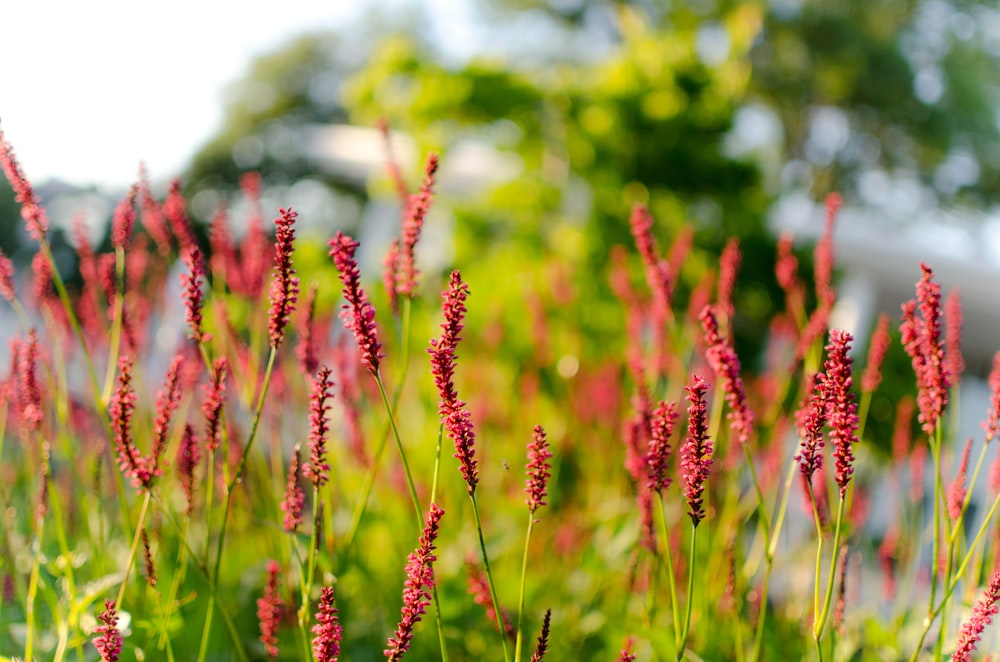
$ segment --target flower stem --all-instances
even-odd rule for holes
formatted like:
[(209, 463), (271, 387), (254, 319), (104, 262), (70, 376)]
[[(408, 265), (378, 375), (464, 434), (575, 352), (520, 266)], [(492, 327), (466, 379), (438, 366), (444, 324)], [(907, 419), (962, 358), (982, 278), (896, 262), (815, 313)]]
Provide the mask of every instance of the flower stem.
[(688, 564), (688, 582), (687, 599), (685, 620), (679, 644), (677, 648), (677, 661), (679, 662), (684, 656), (685, 650), (690, 628), (691, 615), (693, 608), (694, 576), (696, 563), (697, 533), (698, 529), (697, 525), (692, 524), (692, 531)]
[(507, 644), (505, 631), (501, 609), (490, 566), (483, 533), (477, 499), (474, 491), (470, 496), (472, 503), (482, 557), (496, 617), (498, 628), (501, 638), (502, 648), (505, 662), (510, 662), (510, 656)]
[(515, 655), (515, 662), (520, 662), (523, 637), (523, 633), (522, 629), (524, 605), (525, 581), (527, 569), (530, 540), (534, 522), (534, 512), (529, 512), (528, 524), (526, 534), (522, 561), (522, 565), (519, 590), (517, 626), (516, 632)]

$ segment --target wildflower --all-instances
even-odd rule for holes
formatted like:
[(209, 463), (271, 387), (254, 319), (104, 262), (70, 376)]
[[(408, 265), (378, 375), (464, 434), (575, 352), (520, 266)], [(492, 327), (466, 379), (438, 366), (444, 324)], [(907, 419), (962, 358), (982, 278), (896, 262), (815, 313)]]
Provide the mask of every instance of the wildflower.
[(402, 228), (402, 238), (399, 249), (396, 289), (396, 293), (401, 296), (412, 297), (415, 291), (418, 272), (415, 266), (414, 248), (419, 239), (425, 218), (433, 199), (433, 188), (439, 163), (437, 155), (431, 152), (428, 157), (425, 169), (425, 177), (417, 194), (409, 196)]
[(397, 239), (393, 239), (383, 261), (383, 285), (387, 293), (393, 313), (399, 313), (399, 298), (396, 285), (400, 261), (400, 241)]
[(32, 328), (28, 334), (28, 340), (21, 348), (17, 355), (17, 361), (18, 389), (21, 421), (29, 432), (37, 433), (40, 429), (44, 416), (41, 399), (41, 393), (37, 376), (38, 350), (37, 332)]
[(667, 474), (668, 464), (671, 452), (669, 440), (673, 432), (673, 427), (678, 416), (674, 403), (661, 401), (657, 406), (653, 414), (651, 425), (651, 435), (646, 456), (648, 472), (648, 489), (661, 494), (671, 483), (671, 479)]
[(828, 414), (827, 409), (826, 392), (823, 387), (824, 373), (820, 373), (810, 376), (807, 380), (807, 399), (797, 414), (799, 432), (802, 440), (795, 459), (799, 464), (800, 471), (808, 486), (814, 473), (822, 468), (823, 464), (822, 450), (825, 444), (823, 432), (826, 424)]
[(544, 617), (540, 635), (533, 653), (530, 662), (542, 662), (542, 661), (547, 650), (550, 627), (551, 609), (547, 609)]
[(170, 184), (168, 194), (162, 208), (163, 212), (170, 224), (174, 234), (178, 241), (181, 254), (185, 254), (197, 244), (190, 222), (185, 211), (186, 203), (181, 190), (180, 180), (175, 178)]
[(379, 365), (382, 355), (375, 322), (375, 310), (360, 284), (360, 274), (354, 254), (359, 244), (350, 237), (339, 232), (329, 243), (331, 257), (339, 272), (344, 288), (344, 296), (347, 302), (340, 315), (348, 329), (353, 333), (361, 355), (361, 362), (374, 374), (378, 373)]
[(777, 246), (777, 259), (775, 265), (775, 274), (778, 283), (785, 292), (786, 302), (786, 308), (790, 311), (800, 311), (803, 304), (804, 296), (804, 288), (798, 276), (798, 260), (792, 251), (793, 243), (792, 235), (784, 231), (779, 238)]
[(552, 457), (544, 430), (540, 424), (533, 428), (533, 438), (528, 447), (528, 455), (526, 489), (528, 496), (527, 503), (530, 512), (534, 513), (540, 506), (545, 505), (547, 482), (550, 476), (550, 466), (549, 461)]
[(988, 443), (995, 438), (1000, 437), (1000, 350), (994, 356), (992, 369), (988, 378), (988, 384), (991, 392), (990, 407), (986, 421), (984, 421), (983, 426), (986, 433), (986, 442)]
[(726, 319), (731, 319), (734, 312), (732, 297), (736, 277), (741, 261), (739, 242), (738, 238), (731, 238), (726, 244), (720, 257), (719, 268), (719, 279), (717, 285), (718, 296), (717, 301), (719, 310)]
[(708, 437), (707, 407), (704, 396), (710, 385), (699, 375), (694, 375), (692, 385), (684, 387), (688, 394), (687, 399), (690, 404), (688, 411), (688, 435), (681, 449), (681, 465), (686, 484), (685, 493), (690, 508), (689, 515), (695, 528), (705, 516), (703, 508), (702, 496), (711, 465), (713, 446)]
[(982, 597), (974, 606), (969, 620), (963, 624), (952, 660), (954, 662), (970, 662), (972, 658), (985, 627), (992, 622), (992, 617), (998, 613), (998, 607), (997, 603), (1000, 598), (1000, 570), (993, 573), (993, 575)]
[(150, 587), (155, 587), (157, 580), (154, 561), (151, 550), (148, 535), (144, 527), (141, 531), (141, 540), (143, 548), (143, 552), (144, 564), (147, 582)]
[(267, 655), (274, 659), (279, 655), (277, 633), (283, 608), (283, 602), (278, 593), (278, 578), (280, 571), (280, 565), (272, 559), (267, 565), (268, 577), (262, 597), (257, 599), (257, 613), (261, 635), (259, 640), (264, 644)]
[(294, 235), (294, 224), (297, 214), (293, 209), (279, 209), (280, 217), (275, 219), (276, 230), (274, 259), (275, 263), (275, 271), (270, 292), (269, 336), (272, 347), (276, 349), (281, 345), (288, 322), (299, 292), (299, 280), (292, 265), (292, 258)]
[(846, 604), (846, 580), (848, 553), (848, 546), (845, 545), (840, 548), (838, 567), (839, 566), (840, 579), (838, 587), (838, 596), (833, 615), (833, 626), (841, 635), (843, 632), (843, 620)]
[(460, 470), (466, 482), (469, 495), (474, 494), (478, 480), (478, 470), (475, 458), (475, 434), (471, 416), (464, 402), (459, 399), (454, 383), (454, 375), (456, 356), (455, 351), (459, 342), (466, 310), (464, 303), (469, 293), (468, 285), (462, 281), (460, 273), (456, 270), (451, 275), (448, 288), (442, 297), (442, 309), (445, 322), (440, 326), (443, 330), (440, 338), (431, 340), (429, 350), (432, 372), (439, 395), (439, 412), (444, 426), (455, 446), (455, 457), (460, 461)]
[(200, 250), (197, 246), (193, 246), (184, 254), (184, 261), (190, 272), (181, 275), (186, 311), (186, 320), (191, 332), (191, 337), (195, 342), (199, 343), (207, 339), (203, 331), (202, 322), (202, 312), (204, 301), (202, 287), (202, 280), (204, 276), (204, 266)]
[(857, 442), (858, 419), (853, 395), (850, 390), (852, 386), (850, 344), (853, 339), (849, 333), (834, 328), (831, 332), (831, 339), (827, 346), (828, 358), (824, 365), (825, 375), (824, 388), (828, 410), (831, 443), (833, 450), (835, 479), (840, 489), (841, 497), (846, 493), (847, 486), (853, 474), (854, 455), (852, 445)]
[(136, 396), (131, 384), (132, 376), (132, 363), (128, 357), (121, 357), (119, 364), (119, 383), (111, 401), (109, 409), (114, 437), (114, 443), (118, 458), (118, 463), (122, 472), (132, 479), (133, 486), (146, 485), (148, 478), (145, 471), (145, 463), (134, 446), (131, 436), (131, 422)]
[(378, 130), (382, 134), (386, 160), (385, 166), (388, 173), (393, 182), (397, 194), (400, 200), (405, 204), (409, 196), (407, 185), (403, 177), (402, 172), (393, 154), (392, 149), (390, 131), (390, 127), (388, 123), (384, 118), (380, 118), (377, 123)]
[(637, 248), (645, 267), (647, 283), (654, 295), (654, 304), (658, 315), (665, 318), (669, 312), (673, 285), (669, 277), (670, 269), (668, 263), (660, 257), (658, 244), (653, 233), (653, 219), (647, 207), (641, 204), (633, 205), (630, 221), (631, 231), (636, 243)]
[(618, 662), (631, 662), (635, 660), (636, 656), (632, 651), (634, 641), (632, 637), (630, 637), (626, 640), (624, 648), (621, 651), (618, 658), (617, 657)]
[(318, 367), (319, 363), (316, 353), (316, 339), (314, 330), (316, 311), (316, 302), (319, 286), (313, 282), (310, 287), (304, 313), (301, 317), (300, 327), (298, 331), (299, 343), (296, 348), (296, 354), (304, 371), (308, 374), (314, 373)]
[[(933, 434), (944, 409), (948, 403), (948, 389), (952, 383), (941, 340), (940, 286), (932, 281), (933, 273), (930, 267), (922, 263), (923, 278), (917, 284), (917, 298), (902, 304), (903, 320), (900, 327), (904, 348), (910, 356), (917, 379), (919, 419), (925, 432), (929, 435)], [(920, 317), (916, 315), (919, 306)]]
[(228, 369), (228, 360), (224, 357), (216, 358), (213, 363), (211, 384), (204, 388), (205, 394), (202, 407), (206, 423), (205, 435), (207, 449), (213, 453), (218, 447), (221, 441), (222, 415), (224, 400), (225, 380)]
[(726, 398), (731, 410), (728, 417), (740, 443), (746, 443), (751, 437), (753, 430), (753, 415), (749, 408), (743, 382), (740, 375), (740, 361), (731, 344), (721, 338), (717, 320), (710, 306), (706, 306), (699, 316), (705, 330), (707, 348), (706, 357), (717, 377), (723, 380)]
[(190, 516), (193, 510), (193, 498), (195, 482), (194, 472), (200, 460), (196, 436), (193, 427), (186, 423), (179, 450), (177, 464), (181, 477), (181, 483), (185, 496), (186, 502), (185, 515)]
[(128, 194), (117, 206), (113, 215), (111, 227), (111, 237), (112, 245), (116, 248), (125, 249), (128, 245), (133, 230), (135, 219), (135, 205), (138, 188), (133, 184)]
[(16, 297), (14, 282), (14, 278), (15, 274), (13, 265), (10, 259), (0, 250), (0, 296), (12, 303)]
[(301, 468), (300, 448), (296, 445), (288, 470), (285, 496), (280, 508), (285, 512), (284, 527), (287, 532), (295, 532), (302, 521), (302, 512), (304, 507), (305, 495), (299, 483)]
[(946, 333), (946, 359), (949, 373), (952, 379), (952, 386), (957, 384), (965, 367), (960, 345), (962, 328), (962, 307), (960, 293), (957, 287), (950, 291), (945, 303)]
[(966, 483), (969, 459), (973, 439), (970, 437), (967, 441), (964, 448), (958, 471), (954, 480), (949, 487), (947, 493), (947, 504), (949, 515), (955, 523), (961, 515), (967, 493), (967, 487)]
[(7, 180), (15, 194), (15, 201), (21, 205), (21, 213), (26, 223), (26, 228), (30, 237), (36, 241), (41, 242), (45, 237), (48, 225), (48, 219), (45, 210), (40, 204), (40, 200), (29, 181), (23, 172), (12, 147), (7, 141), (2, 130), (0, 130), (0, 163)]
[(328, 481), (328, 474), (330, 467), (326, 460), (326, 440), (329, 430), (329, 425), (327, 418), (330, 408), (327, 401), (332, 395), (331, 391), (332, 385), (330, 378), (331, 372), (330, 368), (323, 366), (314, 379), (310, 401), (310, 433), (309, 437), (310, 461), (304, 468), (304, 475), (312, 481), (314, 487), (319, 488)]
[(170, 251), (170, 236), (162, 209), (153, 196), (150, 187), (148, 172), (144, 163), (140, 163), (139, 172), (138, 194), (141, 208), (141, 221), (156, 245), (161, 256), (167, 256)]
[(316, 662), (336, 662), (339, 656), (342, 630), (338, 617), (338, 611), (335, 607), (335, 596), (333, 587), (323, 587), (316, 617), (317, 622), (311, 630), (313, 634), (312, 647)]
[(123, 645), (122, 636), (117, 627), (119, 618), (116, 610), (114, 601), (105, 600), (105, 610), (99, 614), (97, 618), (100, 623), (94, 631), (97, 635), (91, 640), (101, 657), (102, 662), (118, 662)]
[(431, 504), (418, 547), (409, 555), (406, 571), (407, 577), (404, 587), (400, 622), (394, 634), (388, 641), (384, 654), (390, 662), (397, 662), (409, 648), (412, 638), (414, 625), (420, 621), (431, 599), (430, 589), (434, 586), (433, 562), (437, 559), (434, 553), (434, 544), (438, 534), (440, 520), (444, 512), (434, 504)]
[(168, 429), (170, 421), (174, 412), (180, 404), (181, 392), (179, 385), (179, 379), (184, 363), (184, 356), (180, 352), (173, 359), (167, 371), (164, 389), (157, 393), (156, 413), (153, 426), (153, 437), (151, 451), (152, 466), (149, 468), (153, 475), (160, 475), (159, 462), (166, 446)]
[[(467, 565), (469, 575), (467, 587), (468, 592), (472, 597), (474, 603), (484, 608), (487, 620), (495, 625), (498, 621), (487, 578), (482, 570), (471, 560)], [(501, 607), (501, 615), (499, 621), (503, 623), (504, 635), (511, 639), (516, 639), (516, 633), (510, 617), (506, 610)]]
[(887, 315), (880, 314), (875, 330), (870, 338), (867, 362), (861, 381), (863, 391), (869, 393), (875, 391), (882, 380), (881, 368), (889, 343), (889, 319)]

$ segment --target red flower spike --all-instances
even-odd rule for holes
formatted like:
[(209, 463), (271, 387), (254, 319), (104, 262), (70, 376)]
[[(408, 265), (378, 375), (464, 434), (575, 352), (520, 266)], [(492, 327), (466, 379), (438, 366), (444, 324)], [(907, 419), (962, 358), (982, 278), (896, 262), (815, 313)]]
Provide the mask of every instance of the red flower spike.
[(293, 244), (295, 235), (294, 224), (297, 214), (293, 209), (279, 209), (280, 216), (274, 220), (276, 230), (274, 260), (275, 270), (270, 291), (270, 299), (269, 334), (271, 346), (276, 349), (280, 346), (284, 338), (284, 332), (296, 303), (299, 290), (299, 280), (292, 265)]
[(197, 246), (192, 246), (185, 254), (183, 259), (190, 272), (181, 274), (181, 279), (186, 312), (186, 320), (190, 330), (192, 339), (198, 344), (207, 339), (202, 326), (203, 320), (202, 313), (204, 302), (204, 297), (202, 289), (202, 282), (204, 275), (204, 266), (201, 253)]
[(9, 183), (15, 194), (15, 200), (21, 207), (21, 214), (26, 224), (26, 228), (30, 237), (36, 241), (41, 242), (46, 235), (48, 224), (47, 214), (31, 184), (23, 172), (11, 146), (7, 141), (2, 130), (0, 130), (0, 164)]
[(329, 254), (340, 274), (340, 278), (343, 284), (343, 292), (346, 302), (340, 315), (347, 329), (353, 333), (361, 355), (361, 361), (374, 375), (378, 372), (380, 361), (383, 356), (378, 338), (374, 308), (360, 284), (360, 274), (355, 254), (359, 244), (350, 237), (339, 232), (329, 243), (330, 249)]
[(699, 375), (693, 375), (692, 385), (684, 387), (688, 394), (687, 399), (690, 404), (688, 411), (688, 435), (680, 451), (683, 476), (685, 480), (685, 494), (690, 509), (689, 515), (695, 528), (705, 516), (702, 499), (705, 483), (709, 475), (712, 459), (713, 445), (708, 436), (707, 404), (704, 397), (710, 385)]
[(882, 379), (881, 368), (890, 341), (889, 328), (889, 317), (885, 314), (881, 314), (870, 340), (866, 367), (861, 379), (862, 390), (867, 393), (873, 392), (879, 385)]
[(287, 476), (285, 496), (280, 508), (285, 514), (283, 526), (287, 532), (294, 533), (301, 524), (305, 500), (305, 495), (299, 483), (301, 474), (301, 459), (300, 448), (296, 446), (290, 463)]
[(280, 567), (278, 563), (272, 560), (267, 565), (268, 577), (263, 596), (257, 600), (257, 613), (261, 635), (259, 640), (263, 643), (269, 658), (277, 658), (279, 652), (277, 644), (278, 643), (277, 632), (279, 628), (284, 604), (278, 593), (278, 579), (280, 571)]
[(167, 371), (164, 388), (157, 393), (156, 413), (153, 426), (153, 437), (151, 449), (151, 465), (149, 469), (152, 475), (160, 475), (159, 464), (168, 440), (167, 435), (171, 418), (179, 405), (181, 397), (180, 378), (184, 364), (184, 353), (179, 353), (173, 359)]
[(93, 630), (96, 635), (91, 641), (101, 657), (102, 662), (118, 662), (123, 644), (121, 632), (117, 629), (118, 616), (114, 601), (109, 600), (105, 601), (105, 610), (98, 615), (97, 620), (101, 623)]
[(550, 630), (551, 609), (547, 609), (544, 617), (540, 635), (533, 653), (530, 662), (542, 662), (547, 649)]
[(948, 402), (948, 390), (951, 385), (951, 379), (941, 340), (941, 301), (940, 286), (932, 281), (933, 273), (930, 267), (922, 263), (923, 278), (917, 284), (917, 298), (902, 304), (902, 320), (900, 327), (904, 348), (910, 356), (917, 379), (919, 419), (925, 432), (932, 435)]
[(430, 590), (434, 584), (433, 562), (436, 560), (434, 544), (438, 535), (440, 519), (445, 512), (431, 503), (418, 547), (409, 556), (406, 570), (407, 578), (404, 585), (401, 619), (395, 633), (388, 641), (384, 654), (390, 662), (398, 662), (409, 648), (412, 638), (414, 625), (420, 621), (431, 599)]
[(812, 479), (813, 474), (823, 466), (823, 458), (822, 451), (825, 445), (824, 430), (828, 416), (826, 397), (826, 392), (823, 386), (826, 377), (822, 372), (809, 377), (807, 381), (807, 400), (797, 413), (798, 428), (801, 439), (800, 446), (795, 458), (799, 465), (800, 472), (808, 485)]
[(127, 248), (135, 224), (135, 207), (138, 190), (136, 185), (132, 185), (128, 194), (117, 206), (112, 219), (111, 232), (112, 247), (123, 249)]
[(342, 635), (342, 627), (339, 623), (338, 611), (335, 607), (335, 596), (333, 587), (324, 587), (322, 591), (316, 617), (316, 623), (311, 630), (313, 635), (312, 646), (313, 653), (317, 662), (337, 662), (339, 654)]
[(740, 443), (746, 443), (753, 434), (753, 415), (749, 408), (744, 385), (740, 375), (741, 365), (738, 357), (731, 344), (721, 337), (717, 320), (711, 308), (707, 305), (699, 315), (705, 331), (707, 348), (706, 357), (716, 376), (723, 380), (726, 397), (730, 410), (728, 417)]
[(545, 499), (547, 495), (547, 483), (550, 476), (550, 465), (549, 461), (552, 457), (545, 432), (541, 425), (536, 425), (533, 430), (533, 437), (528, 446), (527, 457), (528, 455), (527, 469), (526, 492), (528, 496), (527, 503), (530, 512), (534, 513), (539, 507), (546, 504)]
[(970, 662), (978, 644), (985, 627), (992, 622), (992, 617), (998, 613), (998, 600), (1000, 600), (1000, 570), (993, 573), (993, 575), (983, 595), (973, 608), (970, 618), (963, 624), (952, 660), (954, 662)]
[(830, 341), (827, 347), (828, 358), (824, 365), (826, 378), (823, 384), (828, 411), (831, 443), (833, 447), (834, 473), (842, 498), (845, 493), (854, 471), (853, 444), (857, 442), (858, 419), (853, 394), (850, 390), (853, 382), (851, 374), (852, 359), (849, 354), (852, 337), (849, 333), (834, 328), (830, 335)]
[(954, 288), (950, 291), (945, 303), (946, 337), (946, 356), (948, 371), (951, 377), (951, 382), (953, 386), (958, 384), (965, 365), (961, 351), (961, 338), (963, 319), (962, 304), (959, 289)]
[(328, 399), (332, 398), (331, 369), (323, 365), (313, 381), (310, 403), (310, 433), (309, 437), (310, 461), (304, 468), (304, 474), (316, 488), (320, 487), (328, 481), (328, 474), (330, 467), (326, 460), (327, 455), (326, 442), (329, 431), (329, 424), (327, 417), (331, 408)]
[(412, 297), (415, 292), (418, 273), (415, 264), (414, 250), (420, 236), (425, 218), (433, 199), (433, 188), (439, 163), (437, 155), (431, 152), (428, 157), (425, 169), (425, 177), (418, 193), (409, 197), (402, 227), (402, 239), (399, 246), (398, 265), (396, 272), (396, 292), (398, 296)]
[(181, 477), (181, 483), (185, 496), (186, 503), (185, 516), (190, 516), (193, 511), (193, 499), (195, 483), (195, 470), (200, 460), (200, 455), (197, 439), (193, 427), (188, 423), (184, 429), (178, 454), (177, 466)]
[(948, 488), (947, 493), (947, 502), (948, 512), (953, 522), (956, 522), (961, 514), (963, 505), (967, 494), (967, 486), (966, 484), (969, 460), (973, 439), (970, 437), (965, 444), (958, 471), (954, 480)]
[(727, 319), (731, 320), (734, 313), (734, 308), (732, 300), (732, 294), (734, 289), (737, 273), (742, 259), (738, 238), (731, 238), (726, 244), (720, 257), (719, 268), (719, 277), (717, 285), (717, 302), (719, 310)]
[(1000, 437), (1000, 350), (994, 355), (992, 369), (988, 378), (988, 384), (991, 392), (990, 403), (990, 408), (985, 422), (984, 420), (983, 426), (986, 433), (986, 442), (988, 443), (994, 439)]
[(221, 441), (222, 421), (222, 414), (224, 402), (225, 380), (228, 369), (228, 360), (224, 357), (216, 359), (213, 363), (211, 384), (203, 388), (205, 393), (202, 408), (206, 420), (205, 431), (206, 445), (209, 452), (214, 452), (218, 447)]
[(651, 435), (646, 456), (646, 460), (648, 467), (648, 489), (660, 494), (671, 485), (671, 478), (667, 474), (671, 451), (670, 442), (674, 425), (678, 416), (674, 403), (661, 401), (654, 410), (651, 425)]

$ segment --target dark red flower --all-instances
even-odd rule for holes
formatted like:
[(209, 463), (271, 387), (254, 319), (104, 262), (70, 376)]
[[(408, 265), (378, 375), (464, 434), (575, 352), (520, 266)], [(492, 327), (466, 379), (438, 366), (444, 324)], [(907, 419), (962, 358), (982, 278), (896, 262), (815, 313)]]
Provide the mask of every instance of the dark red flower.
[(681, 466), (685, 483), (685, 494), (690, 509), (689, 514), (694, 526), (698, 525), (705, 515), (703, 508), (702, 496), (706, 481), (709, 475), (712, 461), (713, 445), (708, 435), (707, 405), (704, 397), (710, 385), (699, 375), (693, 375), (692, 385), (684, 387), (688, 394), (687, 399), (690, 404), (688, 411), (688, 435), (681, 449)]
[(329, 254), (340, 274), (340, 278), (343, 284), (343, 293), (346, 303), (340, 315), (347, 329), (353, 333), (361, 355), (361, 362), (374, 374), (378, 372), (380, 360), (383, 356), (378, 338), (375, 320), (375, 310), (360, 284), (360, 274), (355, 254), (359, 244), (350, 237), (340, 232), (329, 242), (330, 250)]
[(342, 634), (342, 629), (338, 617), (338, 611), (335, 607), (335, 596), (333, 587), (323, 587), (321, 595), (318, 610), (316, 614), (316, 623), (311, 630), (313, 634), (312, 647), (316, 662), (337, 662), (340, 651), (340, 646)]
[(105, 602), (105, 610), (99, 614), (97, 618), (100, 623), (94, 630), (95, 635), (92, 642), (100, 655), (102, 662), (118, 662), (123, 644), (121, 632), (117, 629), (118, 617), (114, 601), (109, 600)]
[(294, 224), (297, 214), (293, 209), (279, 209), (280, 216), (274, 220), (276, 230), (274, 260), (275, 270), (270, 291), (270, 299), (269, 334), (271, 346), (277, 349), (284, 339), (284, 332), (296, 303), (299, 290), (299, 280), (292, 265), (293, 244), (295, 235)]

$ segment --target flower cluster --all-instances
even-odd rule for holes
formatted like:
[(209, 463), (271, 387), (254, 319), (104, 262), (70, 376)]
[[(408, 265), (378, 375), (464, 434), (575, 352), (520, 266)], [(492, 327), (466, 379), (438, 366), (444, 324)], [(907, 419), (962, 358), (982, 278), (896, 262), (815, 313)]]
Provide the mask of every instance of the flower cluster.
[(135, 206), (138, 189), (133, 185), (128, 194), (117, 206), (113, 215), (111, 227), (111, 237), (112, 245), (117, 249), (125, 249), (128, 245), (135, 224)]
[(224, 401), (225, 381), (228, 368), (228, 362), (226, 358), (222, 357), (216, 359), (213, 363), (211, 380), (210, 384), (204, 387), (204, 398), (202, 408), (205, 419), (205, 437), (207, 449), (211, 452), (216, 451), (221, 441), (222, 427), (222, 416)]
[(100, 613), (97, 618), (100, 623), (94, 631), (96, 635), (91, 641), (101, 657), (102, 662), (118, 662), (123, 644), (121, 632), (117, 629), (118, 618), (115, 601), (107, 600), (105, 604), (105, 610)]
[(633, 205), (630, 221), (631, 231), (635, 241), (636, 245), (645, 267), (647, 283), (654, 295), (654, 305), (661, 314), (669, 312), (673, 286), (670, 276), (670, 268), (666, 260), (661, 257), (657, 241), (653, 234), (653, 219), (647, 207), (641, 204)]
[(646, 459), (648, 466), (648, 489), (661, 494), (671, 483), (671, 479), (667, 474), (668, 466), (671, 450), (669, 440), (672, 435), (674, 425), (678, 416), (675, 404), (661, 401), (654, 410), (651, 423), (651, 432)]
[(868, 393), (873, 392), (879, 385), (882, 378), (881, 367), (890, 342), (889, 329), (889, 316), (881, 313), (875, 329), (869, 341), (869, 348), (866, 366), (861, 379), (862, 390)]
[(380, 361), (383, 356), (375, 322), (375, 310), (360, 284), (360, 273), (355, 256), (359, 244), (350, 237), (340, 232), (329, 242), (330, 250), (329, 254), (339, 272), (343, 284), (346, 303), (340, 315), (346, 326), (353, 334), (361, 354), (361, 362), (374, 374), (378, 372)]
[(440, 519), (445, 512), (435, 504), (431, 504), (418, 547), (409, 556), (406, 570), (407, 578), (404, 585), (401, 619), (395, 633), (388, 641), (384, 654), (390, 662), (398, 662), (409, 648), (413, 634), (413, 628), (425, 612), (431, 598), (430, 590), (434, 584), (433, 562), (437, 559), (434, 553), (434, 544), (438, 535)]
[(800, 447), (794, 459), (798, 462), (800, 471), (807, 484), (810, 484), (813, 474), (823, 466), (823, 460), (822, 451), (825, 445), (824, 430), (828, 418), (826, 396), (826, 392), (823, 386), (825, 376), (822, 372), (811, 376), (807, 381), (807, 398), (797, 414), (799, 432), (801, 439)]
[(342, 627), (339, 623), (338, 611), (335, 607), (335, 596), (333, 587), (323, 587), (316, 617), (317, 623), (311, 629), (313, 635), (312, 646), (313, 653), (317, 662), (337, 662), (340, 651), (340, 646), (342, 634)]
[(542, 662), (548, 646), (548, 641), (550, 630), (551, 609), (547, 609), (543, 619), (542, 628), (533, 653), (530, 662)]
[(700, 313), (699, 318), (702, 322), (707, 346), (706, 357), (716, 376), (723, 380), (727, 401), (731, 410), (728, 416), (731, 421), (731, 425), (740, 443), (747, 443), (753, 432), (753, 415), (747, 402), (746, 392), (740, 373), (741, 365), (738, 357), (732, 345), (721, 337), (717, 320), (711, 308), (707, 305)]
[(271, 346), (277, 348), (281, 345), (288, 322), (299, 292), (299, 280), (292, 266), (292, 259), (294, 236), (294, 223), (298, 213), (290, 209), (279, 209), (280, 216), (274, 220), (276, 229), (274, 258), (275, 270), (270, 292), (270, 301), (269, 334)]
[(185, 515), (190, 516), (193, 511), (193, 499), (195, 483), (195, 470), (200, 460), (200, 455), (198, 441), (194, 429), (190, 424), (186, 424), (183, 433), (178, 453), (177, 467), (181, 477), (181, 482), (186, 502)]
[(150, 470), (154, 476), (160, 474), (159, 462), (166, 448), (169, 425), (175, 411), (179, 405), (181, 397), (180, 378), (184, 362), (184, 355), (180, 353), (173, 358), (166, 375), (164, 388), (157, 393), (156, 412), (153, 425), (153, 435), (151, 451), (151, 464)]
[(415, 266), (414, 248), (419, 239), (425, 218), (433, 199), (433, 188), (435, 181), (435, 175), (439, 165), (439, 160), (436, 154), (432, 153), (428, 155), (425, 171), (425, 177), (418, 193), (409, 196), (402, 228), (402, 239), (398, 248), (398, 257), (396, 261), (396, 277), (395, 290), (397, 295), (406, 297), (414, 295), (416, 287), (417, 270)]
[(533, 430), (533, 437), (528, 446), (527, 454), (528, 458), (527, 469), (526, 492), (528, 496), (527, 503), (530, 512), (534, 513), (540, 506), (545, 505), (547, 482), (550, 476), (550, 466), (549, 461), (552, 457), (545, 432), (541, 425), (536, 425)]
[(688, 411), (688, 435), (681, 449), (681, 465), (685, 481), (685, 494), (690, 508), (689, 515), (695, 528), (705, 516), (703, 508), (702, 496), (709, 473), (712, 461), (713, 444), (708, 437), (707, 407), (705, 397), (709, 385), (701, 375), (694, 375), (692, 385), (684, 387), (688, 394), (687, 399), (690, 404)]
[(281, 504), (281, 509), (285, 514), (283, 525), (286, 531), (293, 532), (297, 530), (302, 521), (302, 514), (305, 502), (305, 495), (299, 483), (301, 472), (301, 455), (299, 446), (295, 446), (287, 476), (285, 496)]
[(204, 301), (202, 287), (202, 280), (204, 276), (204, 266), (200, 250), (197, 246), (193, 246), (184, 254), (184, 261), (190, 272), (181, 275), (186, 312), (186, 320), (191, 332), (191, 337), (195, 342), (199, 343), (207, 339), (203, 331), (203, 322), (202, 311)]
[(327, 454), (326, 441), (329, 430), (329, 423), (327, 419), (330, 408), (328, 400), (332, 395), (331, 369), (324, 365), (317, 374), (313, 382), (310, 403), (310, 433), (309, 437), (310, 457), (309, 463), (305, 465), (303, 473), (313, 484), (317, 488), (325, 484), (328, 480), (328, 474), (330, 467), (326, 459)]
[(257, 614), (260, 630), (260, 640), (263, 644), (269, 657), (276, 658), (279, 654), (277, 633), (279, 628), (284, 605), (278, 591), (278, 579), (280, 572), (280, 565), (272, 559), (267, 566), (268, 577), (263, 596), (257, 599)]
[(918, 394), (919, 419), (925, 432), (932, 435), (948, 402), (948, 390), (951, 385), (951, 378), (945, 358), (945, 353), (941, 338), (941, 296), (940, 285), (932, 281), (933, 273), (930, 267), (921, 262), (922, 278), (917, 284), (917, 298), (902, 304), (903, 320), (900, 327), (904, 348), (910, 356), (917, 380)]
[(852, 360), (849, 354), (853, 337), (847, 332), (834, 328), (830, 334), (830, 341), (826, 348), (828, 357), (824, 365), (825, 371), (825, 379), (823, 385), (828, 413), (831, 443), (833, 447), (834, 475), (843, 497), (854, 471), (853, 444), (857, 442), (857, 431), (859, 420), (856, 411), (857, 406), (851, 389), (852, 383)]
[(954, 662), (971, 662), (972, 658), (985, 627), (992, 622), (992, 617), (998, 613), (998, 600), (1000, 600), (1000, 570), (997, 570), (993, 575), (983, 595), (973, 608), (972, 614), (967, 622), (963, 624), (952, 660)]
[(2, 130), (0, 130), (0, 164), (7, 179), (15, 194), (15, 200), (21, 207), (21, 213), (26, 223), (26, 228), (31, 238), (39, 242), (43, 240), (47, 231), (48, 219), (45, 210), (31, 184), (24, 174), (11, 146), (6, 140)]

